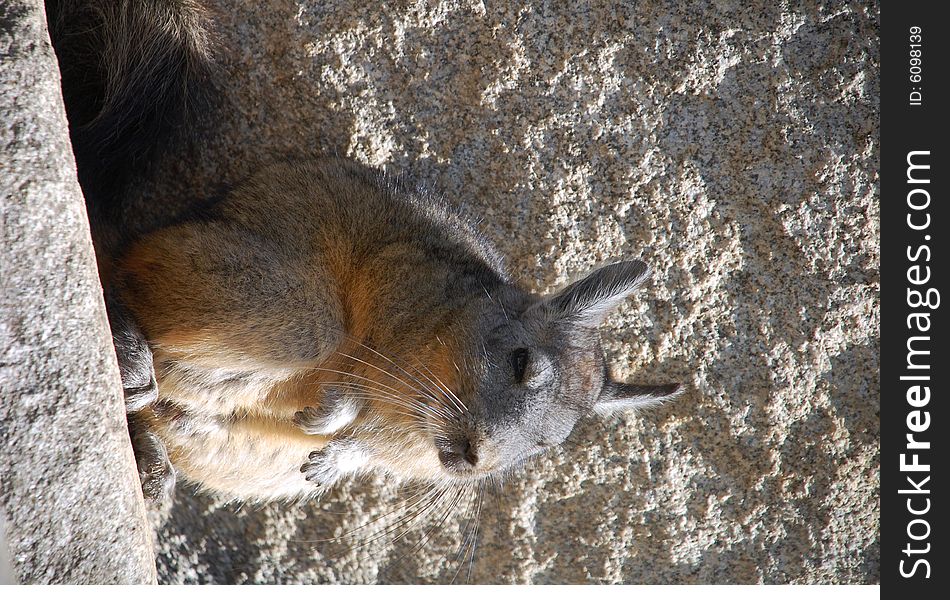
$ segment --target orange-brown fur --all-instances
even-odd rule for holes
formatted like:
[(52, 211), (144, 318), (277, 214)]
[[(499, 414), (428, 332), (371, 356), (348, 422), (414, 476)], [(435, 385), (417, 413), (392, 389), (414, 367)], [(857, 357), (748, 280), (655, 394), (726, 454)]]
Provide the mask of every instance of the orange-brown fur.
[(175, 470), (205, 487), (248, 501), (307, 496), (347, 476), (371, 470), (444, 483), (467, 482), (505, 472), (564, 441), (580, 418), (592, 412), (606, 414), (674, 397), (679, 386), (644, 386), (613, 381), (606, 370), (595, 327), (646, 278), (649, 268), (639, 260), (609, 264), (549, 297), (539, 298), (511, 281), (496, 250), (456, 208), (435, 195), (349, 161), (330, 158), (273, 165), (263, 169), (221, 199), (193, 205), (181, 197), (130, 204), (162, 140), (173, 141), (178, 117), (187, 122), (214, 73), (210, 18), (196, 0), (49, 0), (51, 30), (63, 70), (64, 91), (81, 182), (89, 207), (133, 439), (146, 494), (155, 498), (167, 492)]
[[(180, 411), (150, 412), (145, 420), (167, 445), (172, 462), (188, 478), (225, 493), (262, 498), (285, 495), (290, 486), (275, 486), (276, 494), (264, 487), (274, 485), (273, 472), (283, 470), (285, 480), (293, 477), (301, 490), (307, 486), (298, 471), (310, 452), (325, 446), (329, 438), (304, 434), (291, 423), (296, 411), (319, 405), (327, 385), (356, 384), (361, 395), (370, 394), (367, 416), (352, 425), (366, 428), (379, 439), (393, 438), (393, 430), (411, 430), (421, 418), (383, 396), (419, 397), (418, 381), (434, 380), (451, 389), (459, 386), (451, 348), (438, 338), (436, 328), (419, 326), (414, 333), (392, 328), (387, 312), (405, 283), (392, 277), (394, 264), (412, 265), (424, 260), (412, 244), (394, 243), (377, 250), (358, 245), (345, 219), (305, 231), (309, 238), (288, 241), (301, 252), (301, 260), (265, 271), (266, 261), (250, 262), (250, 267), (219, 277), (229, 255), (254, 246), (257, 229), (269, 227), (249, 201), (257, 196), (253, 181), (246, 195), (239, 191), (219, 211), (248, 229), (221, 226), (217, 221), (180, 224), (148, 235), (133, 244), (118, 263), (116, 288), (152, 346), (160, 398)], [(286, 285), (299, 287), (290, 293), (299, 298), (326, 298), (334, 321), (322, 325), (335, 331), (331, 344), (308, 355), (282, 351), (290, 342), (286, 325), (293, 322), (284, 307), (272, 311), (267, 305), (283, 302), (279, 297), (268, 298), (266, 291)], [(424, 453), (417, 447), (429, 442), (421, 437), (414, 443), (399, 442), (396, 452), (380, 454), (384, 469), (410, 471)], [(198, 385), (190, 377), (195, 369), (203, 373), (253, 373), (245, 383), (229, 387)], [(339, 211), (338, 197), (303, 199), (307, 210)], [(399, 369), (417, 371), (418, 383), (410, 385), (388, 360), (397, 360)], [(435, 306), (430, 317), (453, 322), (450, 312)], [(440, 467), (431, 459), (421, 470), (434, 475)], [(245, 456), (252, 447), (262, 460)], [(370, 188), (368, 201), (380, 193)], [(400, 356), (405, 349), (414, 351), (413, 356)], [(189, 366), (182, 374), (175, 365)], [(313, 265), (312, 273), (300, 265)]]

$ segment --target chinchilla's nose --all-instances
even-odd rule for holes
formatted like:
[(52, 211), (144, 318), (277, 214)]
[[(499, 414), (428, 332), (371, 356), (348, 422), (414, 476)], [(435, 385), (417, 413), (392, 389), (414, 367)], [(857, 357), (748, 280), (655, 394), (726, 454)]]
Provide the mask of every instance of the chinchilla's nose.
[(445, 468), (452, 472), (463, 473), (472, 471), (478, 463), (478, 455), (475, 445), (468, 436), (461, 435), (454, 437), (440, 437), (436, 439), (436, 443), (439, 458)]

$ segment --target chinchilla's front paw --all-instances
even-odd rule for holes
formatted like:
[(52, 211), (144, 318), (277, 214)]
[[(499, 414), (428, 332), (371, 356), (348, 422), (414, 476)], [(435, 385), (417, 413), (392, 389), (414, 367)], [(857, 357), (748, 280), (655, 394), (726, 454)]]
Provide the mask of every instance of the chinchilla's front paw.
[(322, 487), (328, 487), (334, 484), (344, 477), (357, 472), (367, 465), (369, 458), (369, 454), (359, 442), (349, 439), (339, 439), (331, 441), (325, 448), (311, 452), (307, 461), (301, 466), (300, 470), (305, 476), (306, 480)]
[(306, 433), (312, 435), (330, 435), (340, 431), (352, 423), (358, 415), (362, 407), (362, 402), (348, 397), (335, 390), (331, 389), (325, 393), (318, 406), (314, 407), (307, 407), (296, 413), (293, 420), (294, 424)]
[(335, 466), (332, 457), (328, 455), (327, 449), (311, 452), (306, 463), (302, 465), (300, 470), (305, 476), (306, 480), (318, 486), (328, 487), (335, 483), (340, 479), (341, 475)]

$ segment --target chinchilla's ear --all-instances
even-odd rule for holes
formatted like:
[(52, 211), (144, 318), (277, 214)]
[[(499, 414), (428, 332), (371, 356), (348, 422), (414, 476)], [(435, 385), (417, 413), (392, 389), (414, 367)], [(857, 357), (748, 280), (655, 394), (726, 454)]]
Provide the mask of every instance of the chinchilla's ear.
[(641, 260), (632, 260), (608, 265), (596, 270), (580, 280), (571, 284), (551, 297), (543, 300), (540, 306), (550, 318), (570, 321), (582, 326), (595, 327), (628, 296), (647, 279), (650, 273), (649, 267)]
[(656, 405), (672, 400), (682, 394), (684, 387), (680, 384), (670, 384), (653, 386), (625, 383), (608, 380), (605, 384), (593, 408), (596, 413), (606, 416), (618, 412)]

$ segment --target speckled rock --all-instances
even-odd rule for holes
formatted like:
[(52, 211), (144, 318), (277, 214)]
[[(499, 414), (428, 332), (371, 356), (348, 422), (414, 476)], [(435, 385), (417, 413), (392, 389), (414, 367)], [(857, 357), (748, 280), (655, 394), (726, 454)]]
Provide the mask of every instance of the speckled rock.
[(548, 291), (605, 260), (640, 256), (654, 267), (652, 282), (609, 320), (602, 335), (617, 374), (655, 381), (684, 380), (691, 390), (674, 404), (608, 422), (584, 421), (563, 450), (533, 463), (498, 489), (486, 490), (477, 514), (468, 499), (446, 497), (409, 527), (399, 516), (413, 516), (412, 493), (375, 480), (349, 482), (316, 503), (296, 505), (228, 506), (183, 487), (171, 508), (152, 515), (156, 524), (159, 578), (167, 582), (425, 582), (872, 583), (879, 579), (879, 393), (878, 6), (859, 3), (710, 2), (695, 8), (671, 9), (667, 2), (390, 3), (285, 1), (217, 3), (225, 100), (208, 121), (220, 124), (186, 160), (170, 160), (150, 197), (183, 198), (244, 177), (261, 164), (286, 156), (330, 151), (413, 176), (466, 206), (510, 261), (512, 273), (538, 291)]
[(155, 581), (156, 571), (146, 515), (125, 420), (121, 388), (81, 192), (78, 185), (59, 86), (59, 74), (46, 30), (42, 1), (4, 0), (0, 8), (0, 535), (0, 581), (28, 583), (145, 583)]
[[(168, 214), (280, 157), (332, 152), (413, 176), (467, 207), (509, 260), (512, 273), (538, 291), (549, 291), (599, 262), (640, 256), (654, 267), (653, 281), (606, 323), (602, 334), (616, 373), (648, 381), (683, 380), (691, 389), (674, 404), (608, 422), (584, 421), (564, 448), (482, 494), (479, 502), (449, 494), (432, 504), (388, 481), (350, 481), (315, 503), (230, 506), (183, 486), (172, 504), (152, 513), (161, 582), (196, 582), (751, 583), (873, 583), (879, 579), (878, 4), (712, 2), (686, 10), (663, 2), (385, 3), (291, 0), (214, 2), (221, 41), (221, 101), (204, 119), (199, 146), (169, 158), (140, 198), (142, 215)], [(116, 378), (100, 338), (88, 338), (89, 324), (102, 325), (102, 307), (89, 299), (88, 245), (71, 245), (82, 226), (74, 179), (65, 187), (63, 133), (56, 144), (35, 145), (30, 178), (14, 180), (30, 196), (36, 220), (65, 234), (32, 247), (32, 260), (68, 256), (68, 264), (41, 263), (31, 293), (14, 304), (30, 336), (3, 334), (3, 497), (17, 574), (47, 581), (64, 538), (53, 534), (33, 539), (43, 552), (25, 553), (10, 511), (26, 501), (10, 494), (11, 474), (34, 477), (39, 514), (53, 514), (66, 500), (92, 502), (125, 494), (127, 480), (110, 472), (121, 453), (73, 438), (75, 420), (99, 418)], [(10, 414), (7, 387), (45, 406), (56, 397), (83, 414), (47, 413), (36, 435), (50, 435), (10, 463), (11, 423), (38, 423)], [(28, 391), (19, 356), (42, 346), (56, 362), (34, 361), (28, 375), (60, 368), (68, 375)], [(51, 469), (88, 457), (108, 467), (96, 478), (62, 477)], [(115, 521), (118, 548), (144, 548), (138, 530)], [(52, 100), (47, 70), (41, 85), (20, 88), (37, 107)], [(4, 252), (15, 212), (4, 180)], [(8, 48), (20, 48), (3, 29), (3, 86), (9, 84)], [(112, 409), (97, 426), (112, 436), (123, 426)], [(43, 329), (43, 317), (68, 315), (69, 329)], [(23, 18), (8, 1), (0, 11), (3, 28)], [(4, 311), (8, 311), (10, 271), (4, 255)], [(47, 126), (66, 131), (58, 103)], [(4, 151), (15, 128), (3, 113)], [(82, 338), (84, 354), (61, 348)], [(71, 376), (81, 387), (54, 387)], [(41, 470), (20, 467), (35, 459)]]

